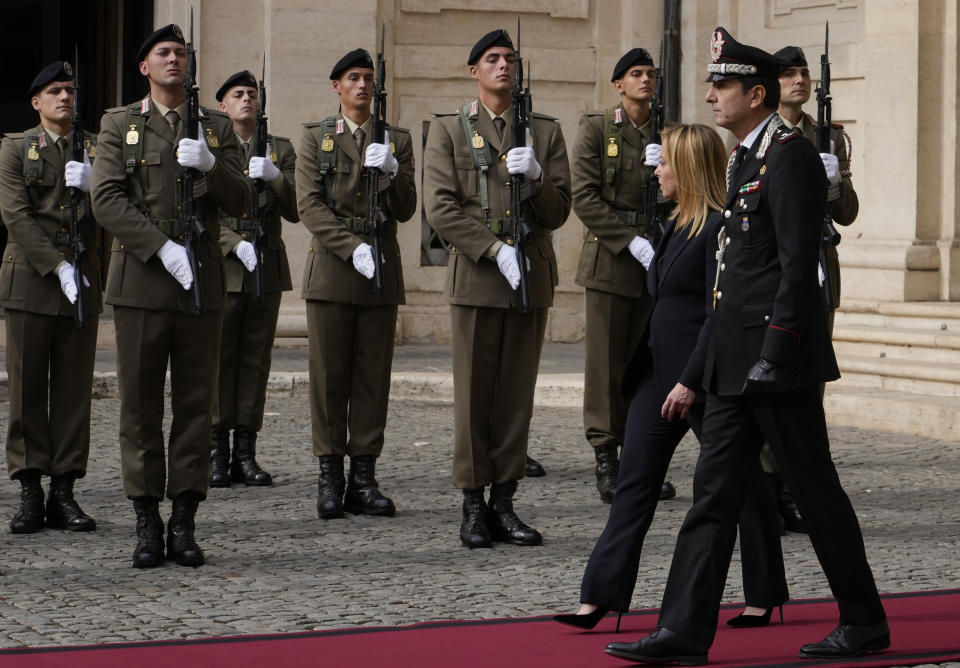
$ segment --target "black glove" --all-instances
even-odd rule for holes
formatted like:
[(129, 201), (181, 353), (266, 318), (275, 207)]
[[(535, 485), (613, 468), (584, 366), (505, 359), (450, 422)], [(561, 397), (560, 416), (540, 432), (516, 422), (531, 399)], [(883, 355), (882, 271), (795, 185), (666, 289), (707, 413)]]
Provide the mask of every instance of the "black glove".
[(745, 395), (762, 395), (771, 394), (779, 390), (784, 389), (791, 374), (789, 369), (764, 358), (760, 358), (748, 371), (741, 393)]

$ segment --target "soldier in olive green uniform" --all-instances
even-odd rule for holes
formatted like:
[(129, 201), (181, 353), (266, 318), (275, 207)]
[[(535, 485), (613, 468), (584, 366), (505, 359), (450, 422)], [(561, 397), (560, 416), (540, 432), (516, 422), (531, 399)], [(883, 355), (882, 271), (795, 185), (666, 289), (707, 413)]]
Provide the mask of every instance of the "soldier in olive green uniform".
[[(620, 393), (622, 374), (646, 327), (652, 302), (647, 287), (646, 271), (654, 251), (646, 237), (643, 188), (653, 169), (644, 165), (645, 150), (650, 140), (650, 101), (654, 94), (655, 68), (648, 51), (636, 47), (623, 55), (614, 68), (611, 80), (622, 99), (618, 107), (590, 112), (581, 117), (580, 129), (573, 152), (573, 206), (586, 229), (575, 283), (585, 287), (585, 350), (584, 425), (586, 439), (595, 450), (597, 487), (602, 501), (611, 502), (619, 471), (619, 448), (623, 443), (628, 402)], [(661, 499), (675, 495), (672, 484), (664, 482)]]
[[(60, 60), (40, 71), (29, 90), (33, 107), (39, 112), (40, 124), (22, 134), (8, 135), (0, 150), (0, 212), (10, 232), (0, 270), (0, 305), (6, 309), (6, 366), (9, 376), (9, 418), (6, 448), (9, 475), (21, 483), (21, 505), (9, 528), (14, 533), (32, 533), (44, 526), (81, 531), (94, 531), (96, 522), (84, 513), (73, 498), (73, 480), (85, 476), (90, 442), (91, 387), (101, 298), (95, 224), (89, 211), (90, 161), (94, 154), (94, 136), (85, 133), (86, 156), (83, 163), (69, 160), (68, 139), (74, 98), (72, 66)], [(78, 229), (89, 251), (82, 266), (86, 285), (78, 286), (68, 245), (71, 219), (71, 187), (81, 195), (77, 212)], [(86, 323), (84, 328), (75, 327), (74, 312), (79, 288), (84, 290)], [(50, 494), (45, 507), (40, 475), (51, 475)]]
[[(114, 306), (118, 378), (121, 397), (120, 440), (124, 493), (132, 499), (137, 516), (138, 543), (132, 560), (135, 567), (156, 567), (164, 557), (163, 526), (157, 506), (164, 493), (174, 501), (167, 534), (167, 557), (182, 565), (199, 566), (205, 559), (194, 539), (194, 518), (198, 503), (206, 497), (209, 469), (209, 440), (213, 403), (215, 399), (220, 333), (225, 297), (223, 263), (218, 244), (218, 206), (229, 215), (242, 215), (249, 196), (230, 119), (220, 112), (201, 109), (200, 140), (180, 138), (180, 118), (185, 109), (183, 83), (187, 59), (182, 32), (172, 23), (149, 36), (138, 52), (139, 70), (150, 82), (150, 95), (128, 106), (108, 110), (102, 118), (93, 181), (93, 207), (99, 223), (114, 236), (105, 300)], [(199, 171), (195, 189), (198, 213), (210, 236), (198, 243), (201, 276), (194, 277), (182, 241), (182, 229), (178, 213), (181, 167)], [(163, 438), (164, 380), (170, 360), (172, 421), (167, 453)], [(203, 313), (194, 316), (184, 312), (195, 277), (202, 283)]]
[[(455, 408), (453, 483), (465, 493), (460, 538), (465, 547), (489, 547), (494, 539), (521, 545), (540, 545), (540, 533), (519, 520), (512, 507), (519, 479), (524, 478), (533, 396), (548, 311), (559, 276), (550, 233), (564, 223), (570, 211), (570, 172), (561, 126), (550, 116), (532, 114), (531, 146), (511, 147), (511, 89), (515, 68), (515, 51), (507, 31), (497, 30), (485, 35), (473, 48), (467, 61), (471, 76), (478, 81), (478, 98), (451, 115), (438, 115), (430, 130), (424, 154), (425, 209), (428, 223), (452, 244), (445, 292), (451, 306)], [(523, 175), (525, 195), (530, 202), (528, 221), (536, 237), (525, 253), (530, 267), (520, 267), (513, 243), (513, 224), (510, 215), (510, 181), (513, 174)], [(524, 315), (515, 310), (520, 271), (528, 271), (531, 311)], [(484, 498), (484, 486), (491, 485), (489, 509)]]
[[(366, 51), (358, 48), (340, 59), (329, 75), (342, 107), (339, 115), (305, 125), (296, 172), (300, 218), (313, 235), (302, 283), (302, 297), (307, 300), (311, 413), (314, 454), (319, 457), (317, 516), (323, 519), (342, 517), (344, 512), (393, 517), (395, 504), (379, 491), (374, 468), (383, 448), (398, 305), (405, 301), (400, 252), (393, 223), (382, 231), (382, 258), (373, 258), (367, 208), (367, 170), (378, 170), (379, 199), (396, 223), (408, 220), (417, 209), (412, 144), (408, 130), (389, 127), (389, 143), (372, 143), (371, 97), (374, 73), (372, 60)], [(382, 262), (384, 294), (369, 294), (375, 262)], [(350, 455), (349, 485), (345, 480), (343, 456)]]
[[(293, 289), (283, 236), (281, 216), (292, 222), (300, 221), (296, 206), (295, 173), (296, 155), (289, 139), (268, 135), (266, 157), (253, 156), (253, 143), (259, 98), (257, 82), (253, 74), (245, 70), (230, 76), (215, 94), (221, 110), (230, 116), (244, 159), (245, 172), (250, 180), (259, 179), (265, 185), (261, 200), (262, 224), (266, 237), (261, 242), (261, 257), (257, 257), (254, 245), (254, 222), (247, 213), (238, 217), (220, 213), (220, 247), (223, 254), (227, 289), (227, 299), (222, 330), (219, 370), (219, 391), (211, 435), (211, 464), (210, 487), (229, 487), (230, 481), (259, 486), (272, 484), (272, 477), (257, 464), (255, 457), (257, 435), (262, 426), (265, 397), (282, 291)], [(259, 263), (263, 297), (257, 300), (255, 271)], [(232, 428), (234, 435), (232, 463), (230, 452), (229, 433)]]

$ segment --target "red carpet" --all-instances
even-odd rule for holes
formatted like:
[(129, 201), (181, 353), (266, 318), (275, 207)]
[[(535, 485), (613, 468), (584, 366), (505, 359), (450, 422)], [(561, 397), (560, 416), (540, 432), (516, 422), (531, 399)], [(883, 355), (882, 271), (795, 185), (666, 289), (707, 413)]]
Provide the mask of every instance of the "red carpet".
[[(215, 668), (219, 666), (272, 666), (276, 668), (307, 666), (471, 667), (510, 666), (627, 666), (632, 664), (606, 655), (601, 651), (610, 640), (634, 640), (655, 628), (657, 610), (641, 610), (624, 617), (619, 636), (614, 634), (615, 617), (607, 617), (594, 632), (580, 632), (560, 625), (545, 617), (478, 621), (436, 622), (400, 627), (373, 627), (325, 631), (178, 641), (163, 641), (75, 647), (52, 647), (0, 650), (0, 666), (58, 667)], [(721, 627), (709, 657), (712, 666), (887, 666), (912, 665), (960, 660), (960, 590), (885, 595), (884, 599), (892, 634), (892, 647), (886, 652), (844, 662), (828, 662), (799, 659), (796, 652), (803, 643), (821, 639), (835, 627), (837, 612), (833, 599), (791, 601), (784, 609), (785, 623), (759, 629), (728, 629), (722, 622), (736, 614), (740, 606), (727, 606), (721, 611)]]

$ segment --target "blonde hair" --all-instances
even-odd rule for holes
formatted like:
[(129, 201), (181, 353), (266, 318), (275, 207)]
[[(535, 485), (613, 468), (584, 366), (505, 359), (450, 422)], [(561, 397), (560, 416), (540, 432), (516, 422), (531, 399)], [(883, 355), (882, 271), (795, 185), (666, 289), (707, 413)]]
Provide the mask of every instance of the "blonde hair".
[(689, 226), (688, 238), (699, 234), (710, 211), (722, 209), (725, 203), (726, 193), (725, 175), (727, 156), (720, 136), (713, 128), (700, 124), (672, 125), (664, 128), (661, 135), (662, 151), (668, 165), (672, 168), (677, 184), (677, 205), (670, 214), (677, 219), (675, 229), (679, 231)]

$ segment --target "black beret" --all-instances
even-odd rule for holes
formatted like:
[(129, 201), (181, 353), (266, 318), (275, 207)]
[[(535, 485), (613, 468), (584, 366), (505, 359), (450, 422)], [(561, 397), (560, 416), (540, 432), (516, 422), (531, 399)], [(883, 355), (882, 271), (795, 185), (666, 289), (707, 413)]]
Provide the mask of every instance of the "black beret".
[(243, 70), (232, 75), (225, 81), (217, 91), (215, 96), (217, 101), (220, 102), (228, 91), (232, 88), (238, 86), (243, 86), (257, 88), (258, 84), (254, 75), (249, 70)]
[(330, 74), (330, 80), (337, 80), (343, 72), (352, 67), (360, 67), (372, 69), (374, 68), (372, 60), (369, 53), (365, 49), (359, 48), (348, 53), (339, 60), (334, 66)]
[(514, 49), (513, 43), (508, 33), (502, 29), (498, 29), (485, 34), (471, 49), (467, 63), (469, 65), (474, 65), (487, 49), (497, 46), (502, 46)]
[(787, 46), (774, 53), (775, 56), (787, 62), (789, 67), (807, 67), (808, 63), (802, 48), (795, 46)]
[(163, 42), (176, 42), (181, 44), (185, 44), (185, 42), (182, 31), (178, 25), (174, 24), (169, 24), (152, 33), (147, 37), (141, 45), (137, 53), (137, 63), (142, 62), (146, 57), (153, 46), (158, 43)]
[(712, 61), (707, 67), (708, 75), (706, 81), (711, 82), (733, 77), (754, 76), (776, 79), (783, 68), (791, 66), (788, 62), (756, 47), (739, 43), (722, 27), (717, 27), (712, 34), (711, 47)]
[(31, 84), (28, 93), (31, 97), (52, 82), (68, 81), (72, 82), (73, 76), (73, 69), (69, 63), (65, 61), (57, 61), (43, 68), (37, 75)]
[(611, 83), (621, 78), (629, 68), (635, 65), (641, 65), (654, 66), (653, 59), (645, 49), (637, 47), (630, 50), (619, 59), (614, 68), (611, 78)]

